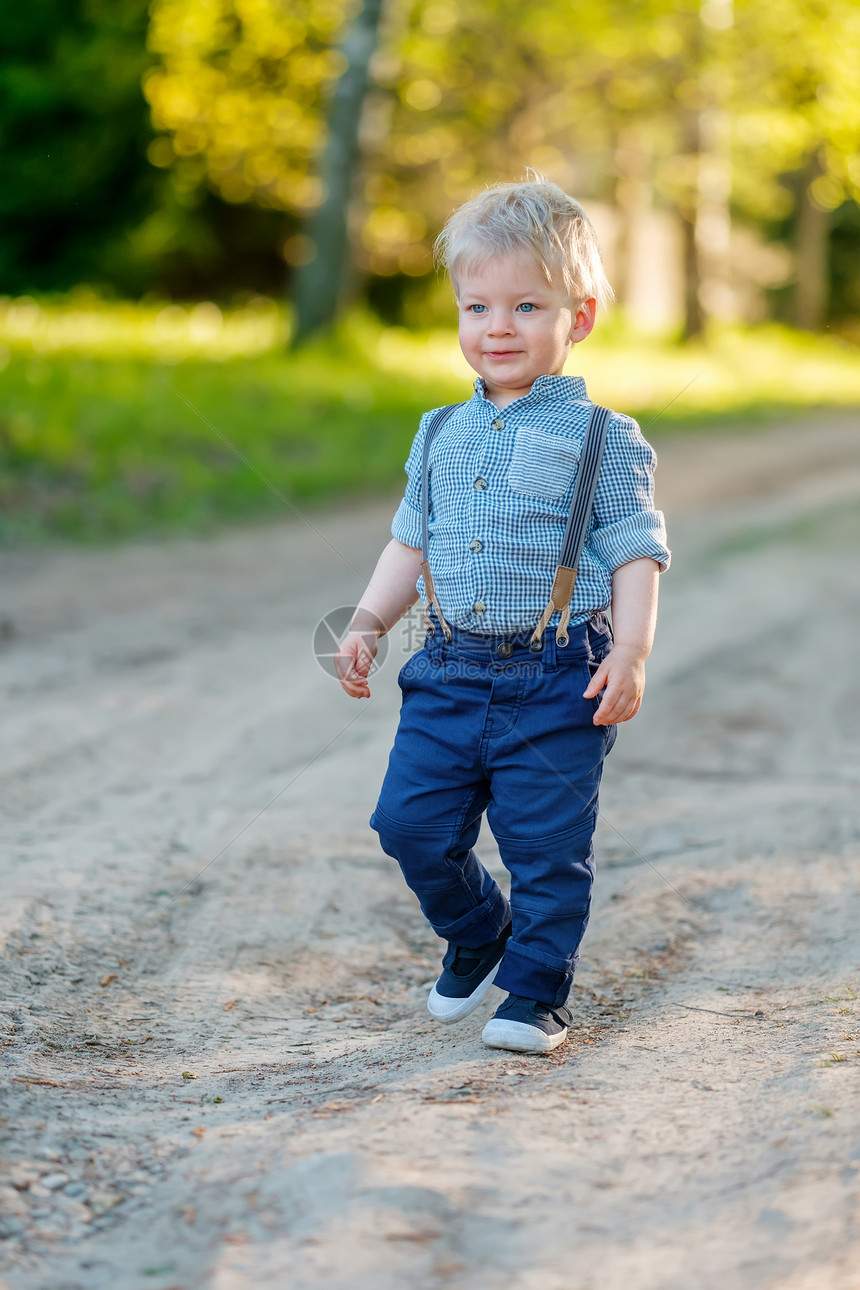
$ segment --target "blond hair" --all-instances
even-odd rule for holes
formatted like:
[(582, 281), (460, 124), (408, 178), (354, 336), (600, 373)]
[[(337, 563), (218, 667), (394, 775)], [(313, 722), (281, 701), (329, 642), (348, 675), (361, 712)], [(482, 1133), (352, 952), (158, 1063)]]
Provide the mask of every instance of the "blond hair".
[(533, 178), (521, 183), (499, 183), (486, 188), (454, 211), (435, 241), (434, 250), (436, 263), (447, 271), (456, 291), (458, 273), (474, 271), (496, 256), (526, 250), (533, 255), (551, 285), (559, 273), (566, 289), (578, 304), (594, 297), (602, 307), (614, 297), (603, 266), (594, 228), (581, 206), (558, 186), (537, 172), (527, 171)]

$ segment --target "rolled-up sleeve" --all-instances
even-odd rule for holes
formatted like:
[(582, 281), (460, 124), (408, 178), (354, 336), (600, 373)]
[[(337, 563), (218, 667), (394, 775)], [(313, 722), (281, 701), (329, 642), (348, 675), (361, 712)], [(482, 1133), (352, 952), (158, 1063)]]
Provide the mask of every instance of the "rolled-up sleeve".
[(662, 572), (669, 568), (671, 557), (668, 547), (663, 513), (654, 508), (654, 473), (656, 454), (632, 418), (617, 416), (610, 421), (605, 452), (594, 502), (594, 525), (588, 540), (593, 552), (612, 571), (633, 560), (644, 557), (654, 558)]
[(427, 414), (422, 418), (405, 465), (407, 483), (404, 496), (394, 516), (391, 527), (392, 536), (405, 545), (419, 549), (422, 545), (421, 516), (421, 476), (424, 438), (427, 420)]

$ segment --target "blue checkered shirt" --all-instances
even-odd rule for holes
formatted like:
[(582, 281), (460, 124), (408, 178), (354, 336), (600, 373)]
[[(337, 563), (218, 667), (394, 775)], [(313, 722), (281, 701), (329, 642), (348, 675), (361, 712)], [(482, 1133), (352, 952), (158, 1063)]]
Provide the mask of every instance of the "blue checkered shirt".
[[(529, 393), (499, 411), (486, 395), (482, 378), (476, 379), (474, 396), (453, 413), (432, 442), (430, 453), (429, 561), (439, 602), (449, 624), (488, 636), (525, 631), (533, 627), (548, 602), (572, 498), (576, 470), (592, 405), (581, 377), (545, 374), (535, 381)], [(670, 562), (663, 515), (653, 507), (653, 473), (657, 457), (632, 418), (612, 414), (596, 495), (571, 604), (571, 624), (585, 622), (592, 612), (610, 607), (612, 571), (633, 559), (650, 556), (665, 571)], [(406, 492), (392, 522), (393, 537), (413, 548), (421, 546), (421, 479), (423, 440), (432, 411), (423, 416), (405, 467), (408, 477)], [(418, 578), (418, 592), (424, 597), (423, 578)]]

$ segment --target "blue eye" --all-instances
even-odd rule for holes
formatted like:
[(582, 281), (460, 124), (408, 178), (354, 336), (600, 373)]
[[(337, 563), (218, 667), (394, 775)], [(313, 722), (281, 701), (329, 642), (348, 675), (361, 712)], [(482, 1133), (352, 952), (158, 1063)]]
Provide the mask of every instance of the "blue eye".
[(471, 306), (470, 305), (469, 310), (475, 313), (479, 313), (485, 311), (486, 307), (482, 304), (475, 304)]
[(518, 307), (524, 312), (531, 312), (537, 307), (530, 303), (523, 303)]

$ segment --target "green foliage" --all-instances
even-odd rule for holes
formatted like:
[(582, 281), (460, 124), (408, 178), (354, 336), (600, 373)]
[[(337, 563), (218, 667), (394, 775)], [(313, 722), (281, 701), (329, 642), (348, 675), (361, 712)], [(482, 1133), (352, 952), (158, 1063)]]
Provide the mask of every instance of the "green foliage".
[[(660, 156), (675, 157), (679, 144), (677, 83), (696, 65), (692, 43), (697, 5), (691, 0), (650, 0), (632, 7), (617, 0), (598, 6), (559, 0), (526, 9), (498, 0), (469, 0), (457, 7), (448, 0), (430, 0), (413, 8), (402, 31), (392, 35), (375, 62), (377, 92), (370, 104), (363, 192), (365, 215), (356, 256), (361, 267), (376, 275), (420, 276), (430, 269), (430, 241), (451, 210), (484, 183), (520, 177), (527, 166), (536, 167), (578, 195), (614, 199), (615, 149), (631, 122), (647, 133), (658, 160), (657, 187), (661, 190)], [(675, 200), (669, 180), (662, 187)]]
[(147, 47), (149, 0), (47, 0), (39, 5), (13, 5), (4, 16), (4, 47), (0, 65), (0, 143), (4, 159), (4, 180), (0, 193), (0, 287), (9, 292), (64, 290), (82, 282), (132, 295), (155, 289), (206, 296), (216, 280), (221, 294), (276, 286), (283, 271), (283, 230), (271, 211), (227, 204), (205, 189), (186, 187), (163, 163), (141, 82), (156, 60)]
[[(298, 360), (271, 348), (265, 353), (213, 361), (199, 345), (198, 354), (173, 361), (138, 356), (89, 355), (69, 346), (51, 354), (9, 350), (0, 383), (0, 536), (8, 542), (54, 535), (80, 540), (108, 540), (138, 532), (200, 531), (218, 522), (285, 514), (280, 492), (294, 503), (393, 484), (402, 467), (419, 414), (439, 396), (439, 384), (367, 356), (378, 340), (378, 330), (368, 323), (347, 328), (325, 345), (309, 346)], [(455, 383), (450, 379), (442, 397), (450, 395)]]
[[(223, 313), (211, 302), (192, 307), (107, 305), (80, 296), (76, 301), (19, 301), (0, 309), (0, 538), (5, 543), (62, 538), (102, 542), (141, 533), (201, 531), (220, 523), (285, 516), (290, 511), (284, 500), (301, 505), (379, 489), (395, 493), (403, 480), (402, 469), (421, 411), (471, 395), (471, 376), (451, 330), (415, 334), (354, 314), (329, 339), (311, 344), (298, 355), (283, 352), (287, 325), (282, 308), (262, 300), (245, 310)], [(707, 345), (689, 346), (631, 338), (618, 322), (579, 347), (569, 368), (585, 375), (592, 396), (637, 416), (651, 437), (717, 424), (744, 427), (773, 415), (816, 406), (844, 406), (857, 402), (856, 348), (774, 328), (716, 333)]]
[[(779, 180), (819, 151), (824, 172), (816, 179), (815, 200), (833, 210), (846, 196), (860, 197), (860, 110), (854, 87), (860, 49), (860, 15), (853, 0), (709, 0), (644, 0), (640, 3), (547, 0), (538, 7), (515, 6), (504, 0), (423, 0), (390, 16), (373, 64), (375, 87), (364, 112), (365, 157), (356, 256), (359, 268), (375, 275), (423, 276), (430, 267), (429, 242), (451, 208), (482, 183), (518, 175), (531, 163), (582, 194), (611, 197), (631, 134), (647, 147), (651, 181), (658, 197), (688, 214), (697, 190), (696, 115), (716, 105), (731, 116), (735, 206), (753, 221), (773, 219), (793, 197)], [(192, 187), (204, 179), (231, 202), (250, 200), (299, 215), (322, 200), (318, 170), (327, 93), (341, 69), (336, 48), (349, 7), (344, 0), (302, 0), (285, 11), (278, 0), (243, 7), (236, 1), (155, 0), (149, 46), (161, 59), (144, 81), (156, 126), (164, 132), (153, 153), (158, 164), (172, 164), (181, 184)]]
[(204, 177), (216, 192), (232, 203), (252, 199), (261, 206), (297, 212), (312, 208), (320, 201), (320, 182), (313, 169), (325, 129), (322, 108), (325, 93), (343, 69), (333, 45), (342, 26), (345, 0), (258, 0), (251, 6), (232, 0), (212, 0), (206, 5), (187, 0), (153, 0), (148, 44), (161, 60), (144, 77), (144, 92), (152, 107), (153, 123), (162, 132), (150, 153), (155, 165), (174, 167), (180, 187), (193, 189)]
[(852, 202), (847, 202), (835, 212), (831, 237), (831, 255), (833, 267), (831, 302), (831, 313), (834, 318), (860, 320), (860, 206)]
[(139, 83), (151, 57), (144, 48), (148, 14), (145, 0), (46, 0), (38, 5), (12, 5), (4, 14), (4, 52), (0, 68), (0, 143), (4, 159), (3, 185), (0, 191), (0, 280), (7, 291), (64, 288), (92, 273), (101, 254), (99, 281), (126, 281), (128, 252), (121, 238), (126, 227), (157, 204), (158, 176), (146, 163), (146, 145), (153, 135)]
[(812, 184), (811, 200), (822, 210), (835, 210), (846, 200), (860, 201), (860, 105), (856, 91), (857, 68), (860, 63), (860, 12), (854, 0), (773, 0), (764, 6), (756, 0), (735, 0), (735, 22), (723, 60), (732, 83), (728, 98), (733, 114), (734, 188), (736, 206), (751, 218), (768, 220), (790, 211), (795, 198), (784, 177), (802, 169), (808, 157), (817, 156), (822, 170)]

